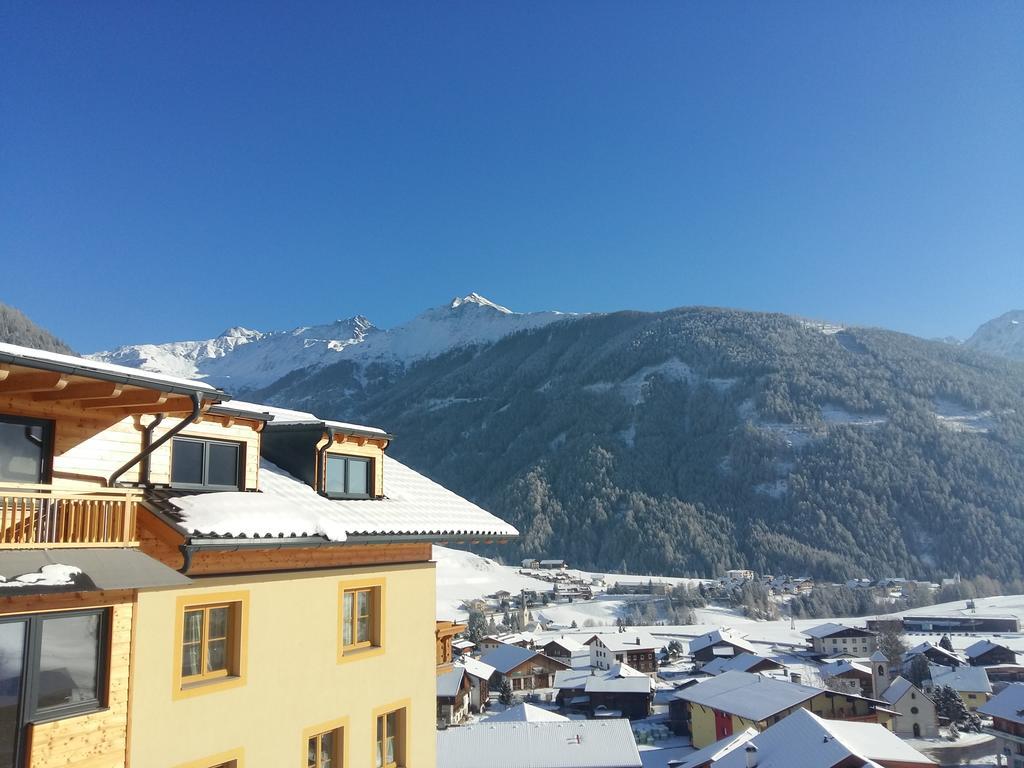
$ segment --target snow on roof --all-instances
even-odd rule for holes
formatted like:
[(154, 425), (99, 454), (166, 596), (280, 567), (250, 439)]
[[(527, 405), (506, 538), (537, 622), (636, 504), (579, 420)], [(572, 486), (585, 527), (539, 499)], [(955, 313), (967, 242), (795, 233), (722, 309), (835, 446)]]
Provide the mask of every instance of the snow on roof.
[(752, 721), (760, 721), (789, 708), (795, 707), (821, 693), (823, 689), (770, 678), (757, 674), (735, 671), (728, 671), (676, 693), (673, 698), (697, 704), (742, 717)]
[(464, 667), (467, 673), (472, 676), (485, 680), (489, 680), (496, 670), (492, 666), (477, 659), (463, 657), (456, 661), (454, 665)]
[(912, 690), (918, 690), (923, 697), (928, 695), (919, 689), (909, 680), (902, 676), (897, 676), (882, 693), (880, 698), (890, 704), (895, 704), (908, 692)]
[(722, 643), (728, 643), (751, 653), (756, 653), (754, 646), (733, 630), (728, 628), (722, 628), (702, 636), (695, 638), (689, 642), (689, 649), (691, 654), (701, 650), (707, 647)]
[(551, 640), (544, 645), (554, 644), (571, 653), (581, 651), (586, 649), (586, 646), (571, 638), (559, 637)]
[(311, 487), (266, 460), (260, 461), (260, 492), (217, 492), (171, 496), (167, 501), (178, 510), (178, 522), (191, 534), (224, 537), (270, 538), (306, 536), (321, 536), (331, 541), (341, 542), (354, 535), (456, 535), (517, 536), (516, 528), (386, 455), (383, 464), (385, 498), (361, 500), (329, 500), (315, 492)]
[(979, 713), (1007, 720), (1017, 724), (1024, 725), (1024, 683), (1011, 683), (997, 695), (977, 709)]
[(461, 687), (463, 678), (466, 671), (464, 667), (455, 666), (453, 669), (437, 677), (436, 685), (437, 689), (436, 694), (439, 697), (453, 697), (457, 695)]
[(871, 669), (861, 662), (854, 659), (839, 659), (822, 666), (820, 671), (823, 679), (849, 674), (853, 672), (867, 675), (871, 675)]
[(503, 674), (508, 672), (534, 657), (542, 654), (534, 650), (513, 645), (502, 645), (482, 655), (481, 661)]
[(877, 650), (869, 657), (869, 661), (879, 663), (890, 663), (888, 658), (881, 650)]
[(614, 653), (655, 649), (662, 647), (665, 643), (644, 632), (615, 632), (594, 635), (592, 639), (598, 639), (610, 651)]
[(881, 762), (886, 764), (931, 765), (936, 764), (880, 724), (829, 720), (825, 720), (804, 709), (799, 709), (746, 742), (737, 743), (725, 754), (711, 763), (714, 768), (746, 768), (746, 744), (753, 744), (757, 750), (757, 765), (761, 768), (818, 768), (835, 765), (852, 757), (871, 765)]
[(47, 370), (62, 369), (73, 375), (89, 376), (90, 373), (135, 380), (141, 386), (144, 381), (158, 387), (171, 385), (191, 390), (222, 394), (220, 389), (199, 381), (161, 374), (136, 368), (112, 364), (92, 359), (46, 351), (7, 343), (0, 343), (0, 358), (15, 358), (15, 364), (31, 367), (39, 367)]
[(608, 693), (631, 693), (650, 694), (653, 689), (653, 681), (649, 676), (625, 664), (620, 663), (607, 670), (589, 668), (556, 670), (553, 687), (565, 690), (583, 690), (589, 693), (603, 692)]
[(992, 687), (984, 667), (963, 666), (952, 668), (939, 665), (930, 665), (931, 679), (933, 687), (948, 686), (959, 692), (980, 692), (991, 693)]
[(629, 721), (622, 719), (603, 720), (573, 720), (553, 722), (493, 722), (489, 720), (473, 725), (437, 731), (437, 764), (446, 768), (641, 768), (642, 764)]
[(342, 431), (351, 430), (363, 433), (377, 434), (382, 437), (389, 437), (387, 432), (377, 427), (367, 426), (333, 420), (323, 419), (311, 413), (260, 404), (258, 407), (263, 411), (271, 414), (274, 418), (273, 422), (274, 426), (297, 424), (307, 424), (312, 425), (321, 424), (338, 429)]
[(717, 658), (704, 665), (701, 670), (710, 675), (717, 675), (730, 670), (745, 672), (766, 661), (774, 663), (781, 667), (782, 665), (767, 657), (744, 652), (729, 658)]
[(503, 722), (555, 722), (568, 721), (569, 718), (552, 711), (524, 702), (509, 708), (504, 711), (486, 719), (486, 723)]
[(752, 727), (739, 733), (733, 734), (711, 744), (697, 751), (684, 756), (682, 764), (679, 768), (696, 768), (709, 763), (713, 765), (714, 761), (730, 753), (733, 749), (744, 745), (760, 732)]
[(866, 629), (848, 626), (841, 624), (832, 622), (828, 622), (808, 629), (802, 633), (816, 639), (820, 639), (828, 637), (841, 632), (852, 631), (859, 632), (865, 634), (875, 634)]
[(995, 649), (1006, 648), (987, 639), (983, 639), (976, 642), (966, 648), (964, 652), (968, 658), (975, 658)]
[(960, 663), (961, 661), (960, 657), (939, 645), (935, 645), (930, 642), (926, 641), (906, 651), (903, 655), (903, 660), (907, 661), (911, 659), (915, 656), (927, 653), (937, 653), (942, 656)]

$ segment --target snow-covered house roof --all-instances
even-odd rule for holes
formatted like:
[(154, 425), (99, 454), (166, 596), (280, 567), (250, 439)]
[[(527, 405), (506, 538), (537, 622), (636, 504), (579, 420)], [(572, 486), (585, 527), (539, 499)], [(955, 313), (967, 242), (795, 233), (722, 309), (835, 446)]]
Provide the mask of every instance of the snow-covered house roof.
[(594, 720), (573, 720), (550, 722), (492, 722), (492, 719), (468, 726), (437, 731), (437, 765), (451, 768), (643, 768), (629, 721), (624, 719)]
[(768, 657), (744, 652), (728, 658), (716, 658), (706, 664), (701, 670), (710, 675), (717, 675), (732, 670), (746, 672), (763, 663), (767, 662), (781, 669), (783, 665)]
[(491, 676), (495, 673), (494, 667), (477, 659), (464, 657), (456, 660), (455, 665), (464, 667), (467, 673), (472, 676), (484, 680), (489, 680)]
[(825, 720), (804, 709), (799, 709), (764, 731), (746, 740), (738, 740), (727, 752), (712, 760), (710, 764), (714, 768), (745, 768), (747, 764), (747, 750), (752, 744), (756, 749), (756, 763), (759, 768), (819, 768), (838, 765), (876, 766), (880, 764), (896, 764), (909, 767), (936, 765), (929, 759), (880, 724), (833, 720)]
[(568, 721), (569, 718), (552, 711), (524, 702), (509, 708), (504, 711), (486, 719), (486, 723), (503, 722), (555, 722)]
[(436, 681), (437, 697), (455, 697), (461, 688), (463, 679), (466, 671), (463, 667), (456, 666), (451, 670), (438, 676)]
[(930, 665), (931, 686), (935, 688), (948, 685), (958, 692), (991, 693), (992, 689), (987, 673), (984, 667), (963, 666), (952, 668), (939, 665)]
[(444, 538), (454, 536), (517, 536), (514, 527), (385, 454), (383, 469), (386, 479), (384, 499), (332, 500), (318, 494), (309, 486), (268, 461), (260, 460), (260, 492), (191, 492), (174, 489), (159, 489), (146, 492), (147, 502), (189, 535), (205, 538), (274, 538), (319, 537), (336, 543), (358, 536), (416, 536)]
[(388, 439), (392, 438), (386, 431), (377, 427), (356, 424), (320, 418), (311, 413), (265, 405), (255, 405), (255, 407), (270, 414), (273, 418), (275, 428), (285, 425), (306, 425), (311, 426), (320, 425), (333, 428), (341, 432), (349, 434), (374, 436)]
[(215, 399), (220, 400), (228, 397), (222, 390), (200, 381), (161, 374), (146, 370), (108, 363), (97, 360), (0, 342), (0, 362), (32, 368), (86, 377), (185, 394), (196, 393), (215, 395)]
[(840, 633), (851, 632), (862, 635), (874, 635), (875, 633), (863, 628), (852, 627), (834, 622), (828, 622), (808, 629), (803, 631), (803, 634), (815, 639), (823, 639)]
[(978, 713), (1007, 720), (1020, 725), (1024, 725), (1024, 683), (1013, 683), (1004, 688), (1001, 692), (979, 708)]
[(795, 707), (821, 693), (823, 689), (770, 678), (757, 674), (735, 671), (729, 671), (677, 692), (675, 698), (735, 715), (757, 722), (788, 709)]
[(728, 628), (722, 628), (693, 639), (689, 643), (689, 649), (691, 654), (711, 646), (722, 643), (727, 643), (750, 653), (756, 653), (754, 646), (734, 631)]
[(484, 654), (481, 658), (482, 662), (494, 668), (497, 672), (505, 674), (533, 658), (537, 656), (544, 656), (537, 651), (513, 645), (502, 645)]
[(855, 660), (849, 659), (842, 659), (821, 666), (821, 677), (825, 679), (847, 675), (858, 676), (870, 676), (871, 670), (868, 666)]
[(586, 646), (571, 638), (560, 637), (552, 639), (544, 645), (556, 645), (570, 654), (572, 654), (586, 649)]
[(903, 698), (908, 692), (915, 691), (924, 697), (929, 698), (926, 693), (918, 688), (909, 680), (902, 676), (897, 676), (882, 693), (880, 698), (890, 704), (895, 704)]
[(556, 671), (552, 687), (564, 690), (580, 690), (590, 693), (630, 693), (651, 694), (654, 683), (649, 676), (625, 664), (619, 663), (606, 670), (588, 669), (569, 669)]
[(752, 727), (740, 732), (732, 734), (697, 751), (683, 756), (680, 768), (697, 768), (707, 765), (714, 765), (714, 761), (724, 757), (736, 748), (744, 745), (760, 732)]
[(972, 644), (966, 648), (964, 652), (968, 659), (972, 659), (977, 658), (993, 650), (999, 649), (1010, 650), (1006, 647), (993, 642), (988, 639), (982, 639)]
[(904, 662), (908, 662), (918, 655), (926, 654), (947, 659), (951, 662), (950, 666), (955, 666), (962, 663), (963, 659), (956, 654), (938, 645), (925, 641), (905, 652), (902, 657)]
[(890, 663), (888, 658), (881, 650), (877, 650), (869, 657), (869, 661), (876, 663)]
[(596, 634), (587, 640), (587, 645), (598, 641), (612, 653), (633, 652), (640, 650), (653, 650), (661, 647), (664, 643), (656, 639), (650, 634), (643, 632), (614, 632)]

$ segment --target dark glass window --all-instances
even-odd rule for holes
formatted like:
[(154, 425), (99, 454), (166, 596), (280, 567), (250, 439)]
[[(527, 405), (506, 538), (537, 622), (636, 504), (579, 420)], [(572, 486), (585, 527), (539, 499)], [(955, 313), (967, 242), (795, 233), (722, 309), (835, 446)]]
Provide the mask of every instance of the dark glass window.
[(50, 443), (51, 423), (43, 421), (0, 416), (0, 481), (23, 483), (42, 483), (48, 481), (48, 464), (51, 453)]
[(202, 487), (225, 490), (240, 490), (241, 484), (242, 446), (238, 443), (188, 438), (174, 438), (172, 444), (171, 481), (173, 485)]
[(329, 497), (342, 498), (369, 498), (372, 486), (370, 475), (372, 464), (371, 459), (327, 454), (325, 492)]
[(35, 693), (37, 713), (49, 709), (98, 702), (98, 676), (99, 668), (98, 647), (102, 626), (101, 615), (96, 613), (43, 617), (40, 621), (41, 642), (39, 659), (38, 682)]

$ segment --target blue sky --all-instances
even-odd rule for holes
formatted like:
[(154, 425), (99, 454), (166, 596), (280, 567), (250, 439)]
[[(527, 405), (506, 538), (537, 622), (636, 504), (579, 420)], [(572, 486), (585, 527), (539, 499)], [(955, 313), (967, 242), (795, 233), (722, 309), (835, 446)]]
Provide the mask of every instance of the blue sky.
[(0, 14), (0, 297), (21, 308), (83, 352), (131, 342), (208, 337), (233, 324), (278, 329), (361, 313), (385, 327), (474, 289), (518, 310), (610, 311), (704, 304), (777, 311), (894, 328), (926, 336), (967, 335), (982, 321), (1024, 302), (1024, 3), (757, 2), (276, 3), (43, 3), (8, 0)]

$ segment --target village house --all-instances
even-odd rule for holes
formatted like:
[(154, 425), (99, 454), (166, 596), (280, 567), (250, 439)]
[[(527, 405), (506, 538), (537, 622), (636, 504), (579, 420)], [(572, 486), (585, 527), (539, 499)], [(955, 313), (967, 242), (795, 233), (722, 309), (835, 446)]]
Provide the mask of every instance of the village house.
[(563, 570), (568, 567), (565, 561), (561, 559), (543, 559), (538, 562), (541, 570)]
[(741, 653), (748, 653), (756, 655), (757, 651), (753, 645), (731, 629), (723, 628), (695, 638), (689, 642), (689, 649), (695, 664), (700, 667), (716, 658), (730, 658)]
[(987, 638), (976, 642), (966, 648), (964, 652), (970, 665), (984, 667), (1007, 664), (1012, 665), (1017, 663), (1017, 654), (1008, 647), (993, 642)]
[(732, 581), (742, 582), (743, 581), (753, 581), (756, 575), (752, 570), (746, 569), (732, 569), (726, 571), (725, 578)]
[(762, 673), (785, 672), (785, 666), (781, 663), (768, 657), (745, 652), (733, 657), (722, 657), (716, 658), (704, 665), (700, 671), (708, 675), (717, 675), (727, 671), (736, 671), (756, 673)]
[(827, 687), (837, 690), (841, 690), (859, 695), (872, 696), (872, 678), (871, 669), (868, 663), (852, 659), (842, 659), (822, 665), (820, 672), (821, 677)]
[(880, 698), (899, 714), (894, 723), (894, 732), (899, 736), (907, 738), (935, 738), (939, 735), (937, 713), (935, 703), (929, 695), (902, 676), (898, 676), (880, 693)]
[(572, 668), (578, 668), (590, 665), (590, 648), (574, 639), (562, 636), (549, 641), (540, 648), (541, 652), (549, 657), (560, 661)]
[(456, 639), (452, 641), (452, 651), (457, 656), (467, 655), (471, 654), (476, 650), (477, 646), (473, 641), (464, 638), (462, 639)]
[(937, 665), (929, 665), (930, 678), (924, 681), (924, 690), (932, 696), (939, 687), (948, 686), (956, 691), (969, 711), (974, 712), (991, 698), (992, 692), (992, 687), (986, 672), (985, 668), (968, 666), (952, 667)]
[(495, 669), (479, 660), (465, 656), (456, 661), (456, 666), (464, 667), (469, 685), (469, 706), (471, 712), (479, 713), (485, 710), (488, 705), (490, 693), (490, 680), (495, 676)]
[(798, 709), (806, 709), (826, 719), (875, 722), (891, 729), (891, 721), (895, 714), (885, 702), (854, 695), (766, 677), (758, 674), (729, 671), (675, 693), (670, 703), (670, 718), (675, 732), (690, 735), (694, 746), (701, 748), (750, 727), (763, 731)]
[(877, 648), (877, 634), (869, 630), (836, 623), (826, 623), (811, 628), (803, 632), (809, 639), (810, 648), (817, 654), (836, 657), (841, 655), (866, 658), (872, 654)]
[(1000, 765), (1005, 765), (1009, 768), (1024, 768), (1024, 683), (1014, 683), (1009, 685), (989, 701), (978, 709), (979, 714), (992, 718), (992, 726), (985, 728), (985, 732), (997, 737), (1000, 747)]
[(905, 672), (909, 669), (915, 657), (920, 656), (926, 657), (931, 664), (953, 667), (964, 665), (964, 659), (955, 653), (948, 650), (939, 645), (935, 645), (927, 641), (917, 645), (905, 652), (902, 656), (902, 667)]
[(504, 680), (508, 680), (513, 691), (531, 691), (536, 689), (553, 687), (554, 674), (559, 670), (569, 668), (563, 662), (550, 658), (535, 650), (511, 645), (504, 645), (483, 655), (480, 661), (494, 668), (495, 672), (490, 681), (492, 689), (500, 686)]
[(611, 633), (595, 634), (584, 643), (590, 648), (590, 665), (603, 670), (611, 669), (615, 664), (624, 663), (636, 670), (652, 676), (657, 672), (656, 652), (663, 645), (649, 634), (638, 632), (617, 632)]
[(640, 755), (628, 720), (558, 720), (493, 722), (489, 719), (484, 722), (436, 732), (438, 764), (444, 768), (643, 768)]
[(521, 633), (509, 633), (501, 635), (491, 635), (481, 638), (478, 644), (481, 653), (485, 654), (505, 646), (511, 645), (523, 648), (533, 648), (535, 643), (535, 638), (533, 634), (529, 632)]
[(451, 669), (439, 675), (436, 684), (436, 713), (437, 727), (441, 728), (460, 724), (468, 715), (470, 711), (470, 681), (465, 668), (459, 665), (453, 665)]
[(797, 766), (812, 768), (860, 768), (870, 766), (886, 768), (934, 768), (935, 763), (880, 725), (872, 723), (844, 722), (823, 719), (801, 708), (763, 732), (752, 728), (683, 757), (678, 768), (793, 768)]
[(557, 701), (561, 706), (583, 712), (591, 716), (617, 716), (632, 719), (641, 719), (650, 716), (653, 699), (653, 682), (649, 676), (622, 663), (618, 663), (608, 670), (584, 669), (563, 670), (556, 673), (553, 686), (558, 689)]
[(431, 542), (458, 539), (504, 540), (516, 530), (389, 457), (387, 432), (229, 400), (221, 391), (199, 382), (0, 344), (0, 492), (3, 591), (0, 628), (5, 649), (20, 648), (30, 663), (2, 670), (9, 692), (0, 766), (149, 766), (157, 754), (160, 766), (273, 768), (301, 761), (315, 768), (345, 764), (434, 766), (437, 647)]
[(540, 569), (540, 560), (535, 558), (524, 558), (521, 565), (525, 569), (535, 570)]

